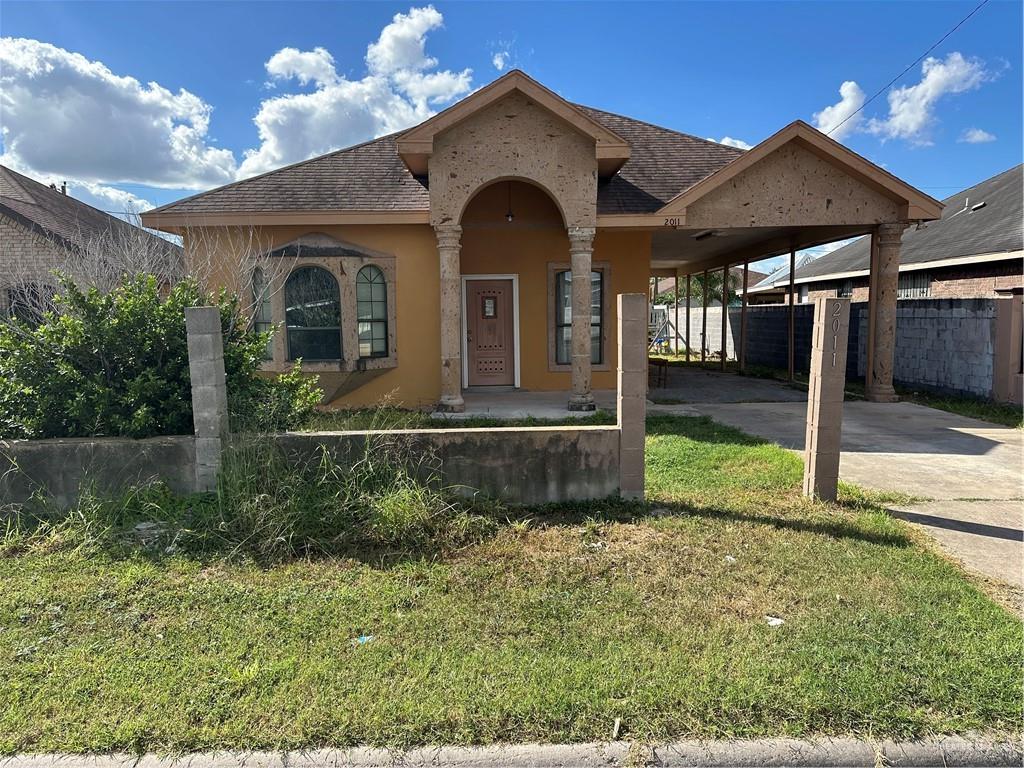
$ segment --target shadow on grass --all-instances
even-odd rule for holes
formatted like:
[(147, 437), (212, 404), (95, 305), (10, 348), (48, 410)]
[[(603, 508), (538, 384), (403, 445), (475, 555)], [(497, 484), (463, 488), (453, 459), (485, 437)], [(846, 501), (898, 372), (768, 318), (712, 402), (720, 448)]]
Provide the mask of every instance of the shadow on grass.
[(774, 444), (769, 440), (748, 434), (737, 429), (717, 423), (709, 416), (683, 416), (671, 414), (648, 415), (646, 422), (646, 435), (651, 436), (678, 436), (702, 443), (747, 447)]
[[(854, 515), (879, 508), (871, 499), (849, 496), (840, 507), (824, 508), (820, 519), (802, 509), (788, 510), (786, 499), (796, 489), (785, 487), (758, 491), (765, 500), (761, 511), (754, 513), (715, 503), (705, 505), (654, 499), (644, 504), (615, 498), (511, 509), (488, 499), (458, 499), (437, 489), (417, 486), (407, 474), (389, 477), (379, 471), (372, 484), (352, 485), (349, 471), (331, 466), (333, 474), (304, 477), (291, 470), (273, 471), (274, 462), (265, 463), (260, 455), (235, 477), (240, 488), (228, 491), (228, 501), (213, 494), (177, 497), (161, 486), (137, 489), (119, 499), (91, 498), (68, 513), (49, 508), (39, 515), (28, 512), (0, 538), (0, 558), (38, 549), (85, 547), (111, 558), (140, 557), (155, 561), (185, 557), (204, 562), (226, 558), (271, 565), (297, 560), (352, 559), (379, 569), (410, 563), (448, 559), (495, 536), (504, 528), (529, 521), (540, 526), (573, 528), (599, 522), (635, 523), (655, 518), (673, 517), (740, 523), (840, 539), (855, 539), (882, 546), (906, 547), (911, 539), (897, 532), (875, 531), (856, 522)], [(647, 419), (647, 432), (650, 437), (679, 437), (697, 443), (741, 449), (773, 445), (768, 441), (719, 424), (708, 418), (659, 415)]]

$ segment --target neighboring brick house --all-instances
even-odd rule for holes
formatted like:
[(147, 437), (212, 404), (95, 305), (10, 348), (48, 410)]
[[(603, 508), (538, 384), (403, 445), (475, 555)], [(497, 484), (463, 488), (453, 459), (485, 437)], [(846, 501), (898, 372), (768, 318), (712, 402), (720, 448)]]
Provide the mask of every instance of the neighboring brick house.
[(55, 270), (66, 271), (82, 283), (94, 283), (99, 275), (106, 277), (142, 270), (154, 272), (162, 279), (169, 280), (181, 272), (183, 261), (181, 247), (65, 194), (66, 190), (48, 186), (0, 165), (0, 316), (15, 314), (27, 317), (46, 304), (56, 287)]
[[(944, 200), (942, 219), (908, 229), (903, 236), (898, 294), (899, 299), (916, 298), (991, 298), (1002, 295), (1020, 294), (1024, 285), (1022, 220), (1024, 216), (1022, 166), (1019, 165)], [(865, 237), (797, 268), (794, 281), (800, 304), (821, 297), (846, 296), (855, 301), (867, 301), (870, 237)], [(751, 298), (760, 294), (779, 296), (784, 303), (788, 283), (788, 270), (774, 275), (751, 289)]]

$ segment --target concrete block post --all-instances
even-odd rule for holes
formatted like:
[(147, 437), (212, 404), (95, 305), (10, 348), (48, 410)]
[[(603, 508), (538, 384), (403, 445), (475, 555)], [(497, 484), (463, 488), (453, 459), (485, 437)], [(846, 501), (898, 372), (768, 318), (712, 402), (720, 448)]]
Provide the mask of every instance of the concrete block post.
[(850, 310), (850, 299), (818, 298), (815, 302), (805, 443), (803, 492), (805, 496), (830, 501), (836, 501), (840, 455), (841, 432)]
[(185, 314), (195, 436), (195, 472), (196, 490), (202, 492), (215, 490), (221, 464), (222, 445), (228, 434), (228, 407), (220, 313), (218, 307), (191, 307), (185, 309)]
[(626, 499), (644, 499), (645, 466), (644, 461), (647, 382), (647, 297), (642, 294), (620, 294), (617, 298), (618, 330), (617, 402), (618, 424), (620, 435), (620, 495)]

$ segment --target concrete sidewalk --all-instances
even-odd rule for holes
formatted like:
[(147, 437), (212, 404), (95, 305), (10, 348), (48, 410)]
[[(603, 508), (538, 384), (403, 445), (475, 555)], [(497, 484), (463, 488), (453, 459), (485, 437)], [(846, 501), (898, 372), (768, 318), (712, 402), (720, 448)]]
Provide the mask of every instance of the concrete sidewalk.
[(1019, 740), (949, 737), (913, 742), (870, 741), (849, 738), (806, 740), (784, 738), (724, 741), (687, 741), (655, 746), (617, 742), (570, 745), (514, 745), (479, 747), (429, 747), (405, 751), (367, 748), (284, 752), (211, 752), (173, 756), (143, 755), (26, 755), (0, 759), (0, 768), (379, 768), (397, 766), (404, 768), (620, 768), (631, 766), (742, 768), (778, 766), (837, 768), (875, 768), (878, 764), (898, 768), (947, 767), (1020, 766), (1024, 757)]

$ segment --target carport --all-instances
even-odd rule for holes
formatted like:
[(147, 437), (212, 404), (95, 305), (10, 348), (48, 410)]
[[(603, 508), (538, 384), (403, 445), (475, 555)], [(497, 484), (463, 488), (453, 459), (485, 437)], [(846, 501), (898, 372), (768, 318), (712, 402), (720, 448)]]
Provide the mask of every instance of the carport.
[[(742, 266), (744, 278), (738, 349), (739, 370), (744, 371), (746, 362), (748, 264), (773, 256), (788, 255), (790, 264), (789, 307), (789, 374), (794, 372), (794, 282), (796, 251), (864, 234), (872, 237), (870, 274), (866, 388), (869, 401), (886, 402), (897, 400), (892, 381), (895, 320), (901, 238), (906, 227), (941, 216), (941, 204), (799, 120), (670, 201), (659, 213), (661, 226), (652, 234), (651, 277), (675, 277), (676, 297), (685, 282), (685, 310), (689, 318), (693, 280), (703, 280), (706, 286), (709, 273)], [(722, 363), (724, 370), (727, 312), (722, 311)], [(723, 280), (723, 306), (727, 304), (728, 280)], [(679, 329), (679, 302), (675, 303), (675, 327)], [(708, 323), (705, 304), (703, 327)]]

